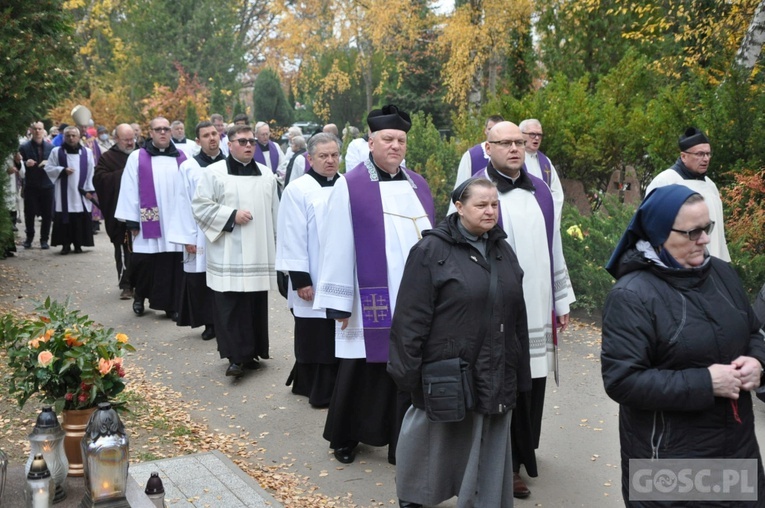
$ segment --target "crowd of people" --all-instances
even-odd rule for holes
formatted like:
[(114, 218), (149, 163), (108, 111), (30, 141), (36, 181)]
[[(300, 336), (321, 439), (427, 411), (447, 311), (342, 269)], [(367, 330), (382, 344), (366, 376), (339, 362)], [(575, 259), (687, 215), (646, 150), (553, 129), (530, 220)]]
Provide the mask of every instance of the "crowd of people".
[[(36, 122), (8, 170), (23, 190), (26, 249), (35, 241), (36, 216), (40, 218), (39, 248), (61, 245), (62, 256), (93, 245), (94, 210), (98, 209), (113, 247), (120, 299), (132, 300), (132, 313), (141, 317), (148, 308), (163, 312), (180, 326), (203, 327), (202, 340), (216, 340), (226, 376), (240, 378), (269, 358), (268, 291), (280, 289), (293, 316), (295, 361), (286, 383), (314, 407), (329, 409), (323, 434), (339, 463), (354, 463), (357, 446), (388, 446), (388, 461), (398, 467), (397, 492), (402, 508), (433, 505), (457, 495), (458, 506), (507, 507), (531, 494), (523, 475), (535, 477), (548, 375), (558, 382), (558, 342), (567, 327), (574, 296), (560, 234), (564, 187), (554, 165), (540, 149), (545, 132), (536, 118), (513, 123), (496, 114), (486, 119), (483, 142), (467, 150), (460, 161), (449, 214), (438, 223), (428, 182), (405, 165), (410, 116), (391, 104), (367, 114), (368, 133), (351, 141), (344, 155), (337, 127), (331, 123), (315, 134), (290, 127), (286, 153), (272, 138), (269, 125), (238, 114), (228, 126), (219, 113), (196, 125), (190, 140), (182, 121), (153, 118), (146, 139), (137, 124), (120, 124), (110, 133), (103, 127), (61, 125), (48, 141), (42, 122)], [(753, 431), (751, 391), (758, 389), (765, 358), (759, 322), (729, 265), (719, 191), (706, 174), (712, 154), (706, 133), (691, 127), (679, 137), (679, 160), (656, 178), (607, 268), (618, 280), (604, 311), (603, 374), (607, 393), (620, 404), (625, 498), (628, 504), (629, 459), (651, 457), (650, 439), (638, 442), (635, 436), (655, 432), (656, 412), (689, 430), (687, 447), (666, 441), (657, 449), (665, 456), (686, 456), (700, 427), (712, 437), (733, 419), (742, 425), (737, 442), (705, 450), (706, 456), (760, 457)], [(426, 368), (448, 359), (465, 381), (462, 417), (439, 421), (436, 396), (422, 374)]]

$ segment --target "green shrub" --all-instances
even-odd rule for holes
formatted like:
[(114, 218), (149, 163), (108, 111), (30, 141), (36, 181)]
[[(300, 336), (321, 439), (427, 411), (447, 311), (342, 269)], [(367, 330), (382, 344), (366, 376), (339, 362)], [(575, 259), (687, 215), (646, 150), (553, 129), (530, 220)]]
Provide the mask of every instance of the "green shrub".
[(765, 280), (765, 253), (760, 252), (754, 253), (749, 250), (745, 244), (747, 240), (743, 239), (736, 242), (728, 243), (729, 252), (731, 257), (731, 264), (738, 274), (751, 302), (755, 299)]
[(573, 288), (577, 299), (572, 307), (586, 310), (589, 313), (600, 310), (610, 289), (615, 281), (604, 268), (635, 211), (635, 206), (620, 204), (616, 198), (607, 195), (601, 207), (589, 217), (581, 215), (575, 207), (565, 204), (561, 225), (561, 232), (563, 248)]

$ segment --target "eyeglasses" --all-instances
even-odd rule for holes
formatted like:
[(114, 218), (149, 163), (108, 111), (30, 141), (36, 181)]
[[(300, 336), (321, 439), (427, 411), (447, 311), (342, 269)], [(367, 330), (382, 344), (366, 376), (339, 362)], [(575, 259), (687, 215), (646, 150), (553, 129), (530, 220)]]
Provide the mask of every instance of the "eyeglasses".
[(712, 153), (711, 151), (707, 152), (684, 152), (684, 153), (698, 157), (703, 159), (704, 158), (711, 158), (713, 154)]
[(501, 146), (499, 147), (508, 148), (514, 145), (519, 148), (523, 148), (526, 144), (526, 140), (509, 140), (487, 141), (491, 144), (495, 144)]
[(170, 127), (158, 127), (156, 128), (152, 128), (153, 131), (157, 133), (166, 133), (171, 131)]
[(544, 133), (528, 132), (526, 132), (522, 133), (528, 136), (533, 139), (541, 139), (544, 137)]
[(239, 145), (243, 147), (249, 144), (253, 146), (257, 143), (257, 139), (253, 138), (246, 139), (244, 138), (238, 138), (240, 139), (232, 140), (232, 142), (234, 141), (238, 142)]
[(706, 233), (708, 235), (714, 230), (715, 222), (710, 220), (710, 223), (703, 227), (685, 231), (672, 228), (671, 231), (673, 231), (687, 236), (690, 241), (696, 241), (700, 238), (702, 233)]

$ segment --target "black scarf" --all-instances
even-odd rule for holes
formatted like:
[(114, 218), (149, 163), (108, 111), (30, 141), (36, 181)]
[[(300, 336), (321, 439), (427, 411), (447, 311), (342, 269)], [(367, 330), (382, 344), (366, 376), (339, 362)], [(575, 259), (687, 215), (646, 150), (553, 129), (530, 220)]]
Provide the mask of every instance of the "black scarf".
[(229, 155), (226, 159), (229, 174), (241, 176), (260, 176), (262, 174), (253, 158), (248, 164), (244, 164)]
[(489, 161), (486, 171), (487, 176), (496, 183), (497, 187), (499, 193), (506, 193), (516, 189), (521, 189), (534, 192), (535, 188), (531, 180), (523, 169), (521, 169), (519, 176), (514, 182), (508, 177), (496, 170)]
[(200, 153), (193, 158), (198, 162), (201, 167), (206, 167), (216, 162), (226, 159), (225, 155), (220, 150), (214, 158), (207, 155), (204, 151), (200, 151)]
[(152, 140), (146, 140), (146, 141), (143, 147), (151, 156), (167, 156), (176, 158), (180, 156), (180, 153), (173, 143), (170, 143), (170, 145), (162, 151), (154, 145)]
[(675, 171), (685, 180), (698, 180), (705, 181), (705, 175), (695, 173), (688, 169), (682, 161), (682, 157), (678, 157), (677, 161), (675, 163), (671, 168)]

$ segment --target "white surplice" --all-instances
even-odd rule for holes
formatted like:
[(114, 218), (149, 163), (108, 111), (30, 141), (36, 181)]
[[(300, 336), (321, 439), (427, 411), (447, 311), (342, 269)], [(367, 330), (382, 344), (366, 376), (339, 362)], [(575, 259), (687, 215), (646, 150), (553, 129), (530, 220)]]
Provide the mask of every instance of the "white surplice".
[[(556, 228), (560, 228), (560, 224), (562, 215), (562, 210), (564, 202), (564, 194), (561, 181), (552, 162), (550, 160), (550, 181), (549, 188), (550, 188), (554, 204)], [(525, 167), (528, 173), (541, 179), (546, 183), (546, 179), (542, 173), (541, 166), (539, 160), (538, 153), (531, 154), (527, 152), (525, 154)]]
[(551, 281), (550, 262), (545, 221), (542, 211), (533, 193), (522, 189), (516, 189), (509, 192), (499, 194), (503, 230), (508, 234), (507, 241), (513, 249), (523, 270), (523, 289), (527, 312), (531, 363), (532, 378), (546, 377), (553, 368), (553, 327), (552, 316), (553, 304), (557, 316), (568, 314), (575, 299), (563, 253), (559, 228), (555, 227), (553, 233), (552, 255), (555, 269), (554, 280), (554, 289)]
[[(454, 188), (458, 187), (463, 182), (473, 176), (473, 170), (471, 152), (472, 148), (466, 151), (465, 151), (460, 161), (455, 182)], [(488, 165), (489, 159), (485, 149), (485, 143), (480, 143), (475, 146), (479, 146), (483, 152), (485, 161), (484, 169)]]
[[(145, 239), (142, 228), (137, 235), (133, 237), (133, 252), (142, 253), (177, 252), (183, 250), (181, 246), (167, 240), (171, 225), (172, 209), (176, 198), (175, 185), (178, 169), (177, 158), (168, 156), (151, 156), (153, 181), (159, 214), (161, 237)], [(138, 173), (139, 149), (129, 155), (121, 180), (120, 191), (114, 217), (123, 221), (132, 221), (140, 224), (141, 218)]]
[[(339, 322), (336, 327), (336, 357), (349, 359), (366, 357), (359, 286), (356, 271), (356, 255), (348, 186), (343, 178), (336, 183), (327, 208), (327, 227), (321, 239), (322, 251), (319, 282), (316, 286), (315, 309), (332, 309), (352, 313), (346, 330), (341, 330)], [(405, 263), (411, 248), (421, 237), (421, 232), (433, 227), (410, 182), (405, 181), (384, 181), (379, 184), (384, 215), (388, 286), (391, 312), (395, 312), (396, 300)]]
[[(205, 171), (194, 158), (190, 158), (182, 163), (176, 176), (176, 198), (172, 212), (170, 229), (167, 234), (169, 241), (181, 245), (184, 251), (184, 272), (189, 273), (204, 273), (206, 269), (206, 240), (204, 234), (197, 224), (194, 218), (191, 205), (201, 174)], [(185, 251), (185, 245), (194, 245), (197, 253), (189, 253)]]
[[(290, 183), (283, 193), (279, 210), (276, 262), (276, 269), (280, 271), (294, 271), (308, 273), (315, 288), (320, 278), (320, 255), (321, 249), (320, 238), (326, 234), (326, 207), (334, 186), (322, 187), (313, 177), (307, 176)], [(326, 311), (322, 309), (313, 309), (313, 302), (304, 300), (297, 295), (290, 280), (288, 295), (288, 304), (296, 317), (307, 318), (326, 318)]]
[[(80, 152), (76, 154), (66, 153), (67, 167), (74, 169), (73, 173), (67, 177), (67, 209), (69, 213), (92, 212), (92, 203), (82, 195), (79, 188), (80, 174)], [(59, 165), (59, 150), (65, 150), (63, 146), (53, 148), (45, 165), (44, 169), (48, 177), (55, 186), (54, 196), (55, 200), (55, 212), (62, 212), (61, 187), (61, 181), (60, 176), (65, 167)], [(87, 175), (85, 179), (83, 191), (90, 192), (96, 192), (93, 185), (94, 163), (93, 152), (89, 148), (85, 148), (87, 159)]]
[[(217, 292), (245, 292), (266, 291), (277, 288), (275, 273), (275, 238), (279, 205), (276, 176), (267, 168), (258, 163), (262, 175), (244, 176), (228, 174), (227, 160), (223, 160), (209, 166), (202, 172), (192, 204), (193, 216), (206, 236), (207, 285)], [(223, 230), (235, 210), (249, 210), (254, 220), (244, 225), (234, 225), (232, 232)]]

